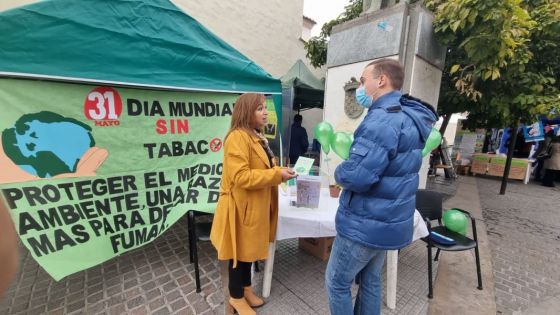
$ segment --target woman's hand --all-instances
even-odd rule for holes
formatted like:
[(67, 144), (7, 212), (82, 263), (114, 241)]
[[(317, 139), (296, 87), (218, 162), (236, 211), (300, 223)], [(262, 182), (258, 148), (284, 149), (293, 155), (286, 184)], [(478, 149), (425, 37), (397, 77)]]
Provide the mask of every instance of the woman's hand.
[(293, 178), (297, 177), (297, 175), (294, 170), (287, 168), (283, 168), (282, 170), (281, 168), (282, 182), (285, 182)]

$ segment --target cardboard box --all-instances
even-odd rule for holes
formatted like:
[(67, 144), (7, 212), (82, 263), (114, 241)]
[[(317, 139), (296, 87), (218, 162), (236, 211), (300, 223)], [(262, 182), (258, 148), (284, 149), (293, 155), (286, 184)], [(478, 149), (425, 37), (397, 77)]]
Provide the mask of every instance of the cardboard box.
[(528, 160), (520, 159), (512, 159), (512, 162), (509, 175), (509, 178), (513, 179), (524, 180), (525, 178), (528, 166)]
[(299, 248), (312, 255), (324, 261), (329, 259), (330, 254), (331, 250), (334, 239), (334, 237), (325, 237), (321, 238), (299, 238)]
[(487, 170), (488, 170), (490, 158), (485, 154), (474, 154), (472, 158), (472, 162), (470, 170), (473, 174), (486, 174)]
[[(525, 177), (528, 165), (528, 161), (523, 159), (512, 159), (512, 161), (508, 178), (511, 179), (523, 180)], [(495, 176), (499, 176), (499, 177), (503, 176), (505, 170), (506, 158), (504, 157), (495, 157), (491, 159), (489, 167), (488, 175)]]
[(506, 160), (506, 158), (502, 157), (493, 157), (490, 162), (488, 169), (488, 175), (495, 176), (503, 176), (505, 168)]
[(463, 175), (468, 175), (470, 171), (470, 166), (466, 165), (458, 165), (457, 168), (457, 173)]

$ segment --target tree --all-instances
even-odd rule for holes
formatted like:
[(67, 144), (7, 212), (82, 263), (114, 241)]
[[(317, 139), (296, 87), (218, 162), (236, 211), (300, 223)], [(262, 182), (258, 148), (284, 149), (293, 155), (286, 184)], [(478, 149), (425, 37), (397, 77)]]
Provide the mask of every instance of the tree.
[[(521, 120), (531, 121), (536, 119), (536, 115), (548, 114), (559, 111), (560, 86), (557, 78), (560, 74), (560, 56), (557, 52), (560, 47), (560, 3), (554, 0), (429, 0), (425, 2), (435, 15), (435, 32), (441, 42), (450, 47), (442, 84), (441, 111), (463, 109), (470, 112), (468, 123), (476, 123), (480, 127), (500, 127), (505, 125), (513, 127), (512, 139), (516, 139), (517, 127)], [(514, 143), (511, 141), (500, 194), (505, 194)]]
[[(449, 48), (442, 80), (439, 109), (443, 114), (468, 110), (472, 114), (480, 113), (492, 118), (486, 126), (493, 126), (497, 123), (509, 122), (513, 118), (530, 118), (536, 114), (546, 114), (554, 110), (558, 105), (560, 65), (560, 2), (552, 0), (426, 0), (426, 5), (435, 15), (434, 27), (439, 40)], [(362, 0), (352, 0), (339, 17), (324, 24), (320, 36), (311, 38), (306, 45), (307, 55), (314, 67), (325, 65), (328, 40), (334, 26), (358, 17), (362, 11)]]
[(336, 18), (326, 23), (322, 26), (320, 35), (310, 38), (306, 44), (305, 42), (306, 55), (312, 65), (316, 68), (318, 68), (326, 64), (328, 39), (334, 26), (358, 17), (362, 11), (363, 5), (363, 0), (350, 0), (350, 3), (345, 7), (344, 11)]
[[(359, 17), (363, 10), (363, 0), (349, 0), (349, 4), (345, 7), (343, 12), (336, 18), (326, 23), (322, 26), (320, 35), (313, 37), (304, 45), (307, 52), (306, 56), (314, 67), (318, 68), (326, 64), (327, 54), (327, 47), (329, 38), (333, 27), (337, 25)], [(415, 3), (421, 0), (405, 0), (409, 3)], [(388, 5), (388, 1), (382, 1), (382, 8)], [(396, 4), (402, 0), (395, 0)]]
[[(502, 122), (509, 122), (513, 119), (526, 118), (530, 119), (532, 115), (549, 113), (558, 104), (559, 86), (556, 78), (560, 73), (560, 55), (556, 52), (560, 43), (560, 4), (553, 0), (536, 0), (520, 2), (519, 0), (495, 0), (491, 1), (475, 0), (428, 0), (427, 5), (435, 14), (435, 31), (441, 42), (450, 47), (445, 74), (449, 75), (442, 84), (442, 93), (449, 92), (451, 98), (460, 99), (463, 108), (485, 113), (490, 117), (500, 116)], [(451, 89), (445, 89), (444, 84), (449, 84), (451, 80), (457, 93)], [(442, 100), (448, 100), (444, 93)], [(450, 103), (444, 102), (443, 107)]]
[[(510, 126), (517, 132), (518, 122), (536, 120), (537, 115), (547, 115), (560, 112), (560, 59), (560, 1), (552, 0), (425, 0), (425, 4), (434, 14), (434, 29), (439, 41), (448, 48), (437, 110), (448, 119), (452, 113), (469, 111), (468, 127), (497, 127)], [(313, 38), (306, 46), (307, 56), (316, 68), (325, 64), (328, 38), (333, 26), (359, 16), (362, 8), (361, 1), (352, 1), (340, 17), (324, 25), (320, 37)], [(505, 193), (506, 184), (513, 150), (509, 149), (501, 193)]]

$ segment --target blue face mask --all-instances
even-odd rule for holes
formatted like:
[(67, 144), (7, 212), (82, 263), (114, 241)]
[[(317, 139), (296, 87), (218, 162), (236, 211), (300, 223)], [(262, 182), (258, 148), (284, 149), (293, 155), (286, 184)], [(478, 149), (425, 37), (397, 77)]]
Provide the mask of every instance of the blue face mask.
[(366, 89), (362, 86), (360, 86), (360, 87), (356, 89), (356, 93), (355, 94), (357, 103), (363, 107), (366, 108), (372, 107), (371, 106), (373, 102), (373, 101), (371, 96), (366, 95), (365, 90)]

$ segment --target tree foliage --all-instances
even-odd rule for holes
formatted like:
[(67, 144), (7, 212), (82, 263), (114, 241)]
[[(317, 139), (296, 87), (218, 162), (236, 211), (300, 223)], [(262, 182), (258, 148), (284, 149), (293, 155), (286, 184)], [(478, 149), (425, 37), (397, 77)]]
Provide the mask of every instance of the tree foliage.
[(350, 3), (345, 7), (344, 12), (340, 14), (337, 18), (326, 23), (322, 26), (320, 35), (310, 38), (308, 42), (304, 45), (307, 52), (306, 56), (314, 67), (318, 68), (326, 64), (328, 40), (330, 36), (333, 27), (344, 22), (351, 20), (358, 17), (362, 11), (363, 4), (362, 0), (350, 0)]
[(535, 115), (554, 113), (559, 108), (560, 86), (558, 80), (560, 73), (560, 3), (555, 0), (429, 0), (425, 3), (435, 14), (435, 32), (441, 42), (449, 47), (442, 83), (439, 106), (440, 111), (447, 113), (459, 111), (469, 111), (468, 125), (484, 127), (511, 125), (520, 119), (534, 119)]
[[(499, 127), (516, 123), (519, 119), (534, 120), (536, 115), (560, 114), (560, 0), (425, 0), (425, 4), (435, 15), (434, 28), (439, 41), (448, 48), (439, 99), (438, 110), (441, 114), (468, 111), (470, 116), (466, 123), (472, 127)], [(314, 67), (320, 67), (326, 63), (328, 40), (333, 26), (358, 17), (362, 10), (362, 0), (352, 0), (341, 15), (323, 26), (320, 36), (314, 37), (306, 44), (307, 56)]]

